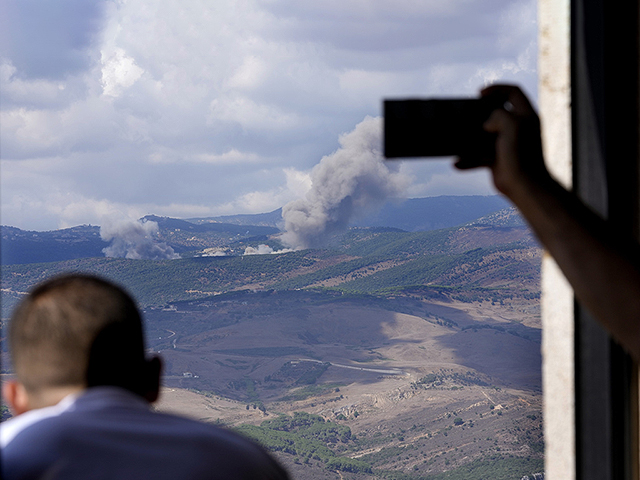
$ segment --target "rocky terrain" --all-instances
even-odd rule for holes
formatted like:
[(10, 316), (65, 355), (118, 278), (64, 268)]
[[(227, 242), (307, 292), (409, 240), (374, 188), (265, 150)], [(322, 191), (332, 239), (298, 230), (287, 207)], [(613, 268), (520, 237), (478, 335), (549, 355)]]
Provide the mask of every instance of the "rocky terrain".
[[(537, 310), (534, 300), (513, 309), (487, 302), (464, 302), (408, 298), (367, 305), (366, 299), (338, 299), (321, 294), (292, 293), (264, 295), (247, 293), (219, 302), (192, 302), (175, 311), (147, 312), (148, 319), (158, 318), (154, 349), (166, 360), (165, 392), (159, 408), (237, 427), (244, 424), (257, 425), (280, 416), (305, 412), (349, 428), (355, 440), (332, 446), (334, 454), (363, 462), (372, 470), (358, 474), (401, 472), (413, 479), (455, 469), (474, 462), (494, 463), (498, 459), (530, 461), (542, 458), (540, 346), (540, 329), (525, 324), (536, 324)], [(278, 451), (284, 461), (293, 471), (300, 471), (300, 478), (339, 478), (337, 471), (327, 470), (327, 462), (293, 448), (289, 452)], [(182, 333), (178, 326), (188, 319), (209, 324), (210, 330)], [(277, 311), (269, 313), (267, 306), (279, 301)]]

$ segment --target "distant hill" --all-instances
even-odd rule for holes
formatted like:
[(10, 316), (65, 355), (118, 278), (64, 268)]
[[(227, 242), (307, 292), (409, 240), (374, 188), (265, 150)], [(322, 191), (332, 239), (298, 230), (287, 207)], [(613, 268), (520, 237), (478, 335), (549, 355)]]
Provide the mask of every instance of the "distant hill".
[[(473, 478), (512, 479), (543, 471), (544, 438), (541, 410), (540, 314), (539, 309), (541, 250), (514, 208), (491, 212), (456, 226), (430, 231), (407, 231), (392, 227), (355, 227), (335, 239), (330, 247), (275, 254), (277, 239), (245, 225), (235, 225), (237, 234), (222, 223), (195, 224), (184, 220), (148, 216), (160, 226), (161, 240), (188, 250), (219, 242), (221, 256), (192, 255), (172, 260), (144, 260), (102, 257), (2, 266), (2, 323), (31, 286), (53, 275), (70, 271), (93, 272), (125, 285), (143, 309), (149, 351), (161, 353), (164, 360), (163, 395), (167, 410), (234, 427), (276, 451), (279, 459), (297, 478), (363, 480), (374, 477), (408, 480)], [(72, 253), (82, 251), (100, 236), (97, 226), (48, 232), (28, 232), (4, 227), (2, 236)], [(242, 255), (245, 247), (261, 240), (270, 246), (260, 255)], [(0, 338), (0, 355), (5, 373), (10, 364), (4, 340)]]
[[(212, 248), (228, 248), (236, 254), (241, 254), (247, 246), (254, 246), (269, 241), (275, 250), (282, 247), (269, 236), (279, 233), (282, 224), (281, 209), (262, 214), (240, 215), (190, 219), (186, 220), (147, 214), (143, 219), (156, 222), (159, 227), (158, 240), (165, 243), (181, 254)], [(352, 226), (400, 230), (412, 232), (433, 230), (461, 225), (498, 211), (508, 206), (507, 202), (498, 196), (441, 196), (406, 200), (386, 205), (377, 213), (355, 221)], [(1, 263), (5, 265), (51, 262), (104, 256), (102, 250), (110, 244), (100, 238), (99, 226), (84, 225), (71, 228), (44, 232), (26, 231), (13, 227), (1, 226)]]
[(203, 217), (186, 219), (187, 221), (198, 224), (217, 223), (223, 223), (239, 225), (246, 225), (269, 226), (279, 228), (283, 226), (282, 212), (282, 208), (277, 209), (268, 213), (252, 214), (245, 214), (231, 215), (212, 217)]
[(495, 195), (491, 196), (444, 196), (408, 199), (398, 203), (388, 203), (378, 212), (353, 222), (353, 226), (366, 227), (393, 227), (408, 231), (427, 231), (456, 226), (466, 223), (493, 212), (509, 207), (509, 203), (501, 196)]
[(22, 230), (14, 227), (1, 226), (1, 243), (0, 248), (2, 265), (62, 261), (83, 258), (104, 256), (102, 250), (110, 244), (100, 238), (100, 230), (98, 226), (83, 225), (70, 228), (43, 232)]
[(282, 254), (183, 258), (178, 260), (137, 260), (98, 258), (72, 259), (61, 262), (21, 265), (3, 265), (2, 270), (2, 288), (21, 293), (41, 279), (60, 272), (72, 270), (88, 271), (107, 276), (127, 286), (144, 305), (163, 305), (169, 302), (202, 298), (217, 293), (245, 288), (287, 290), (306, 288), (330, 288), (356, 294), (376, 294), (428, 285), (457, 290), (461, 298), (495, 298), (536, 292), (539, 272), (539, 249), (526, 226), (496, 226), (485, 223), (424, 232), (411, 232), (372, 228), (354, 228), (345, 234), (338, 245), (330, 249), (304, 250)]
[[(487, 196), (439, 196), (392, 201), (384, 205), (378, 212), (353, 221), (350, 226), (361, 227), (391, 227), (409, 231), (426, 231), (456, 226), (508, 207), (510, 204), (502, 197), (497, 195)], [(254, 225), (271, 226), (279, 228), (283, 228), (282, 210), (281, 208), (268, 213), (235, 215), (186, 219), (196, 224), (214, 223), (226, 223), (240, 225)]]
[(257, 224), (235, 224), (231, 222), (221, 223), (223, 222), (202, 222), (198, 223), (188, 220), (177, 219), (169, 217), (162, 217), (154, 215), (148, 215), (142, 218), (147, 221), (153, 221), (157, 223), (161, 231), (166, 230), (170, 230), (174, 231), (181, 230), (197, 233), (210, 232), (256, 236), (261, 235), (268, 235), (278, 233), (279, 229), (272, 226)]
[[(22, 230), (15, 227), (1, 226), (1, 260), (3, 265), (24, 264), (70, 260), (95, 257), (104, 257), (103, 249), (111, 244), (102, 240), (100, 236), (100, 227), (83, 225), (71, 228), (43, 232)], [(240, 241), (254, 238), (258, 241), (266, 241), (267, 236), (280, 232), (277, 228), (268, 226), (240, 225), (225, 223), (213, 223), (195, 224), (184, 220), (152, 215), (147, 215), (142, 219), (158, 223), (159, 229), (158, 239), (164, 242), (179, 253), (205, 248), (225, 246)]]
[(515, 207), (509, 207), (489, 214), (469, 222), (469, 225), (490, 225), (498, 227), (526, 227), (527, 225), (523, 218)]

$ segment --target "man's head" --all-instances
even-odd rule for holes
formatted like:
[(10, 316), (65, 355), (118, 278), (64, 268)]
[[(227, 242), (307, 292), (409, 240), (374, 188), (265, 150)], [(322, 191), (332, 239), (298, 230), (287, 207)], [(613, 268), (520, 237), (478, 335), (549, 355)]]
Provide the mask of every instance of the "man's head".
[(159, 359), (145, 360), (143, 335), (140, 315), (134, 302), (120, 287), (97, 277), (78, 274), (72, 274), (48, 280), (35, 288), (18, 306), (11, 320), (9, 334), (12, 360), (18, 383), (31, 400), (31, 409), (50, 402), (48, 392), (60, 392), (75, 391), (94, 386), (113, 385), (125, 388), (153, 401), (157, 395), (159, 368)]

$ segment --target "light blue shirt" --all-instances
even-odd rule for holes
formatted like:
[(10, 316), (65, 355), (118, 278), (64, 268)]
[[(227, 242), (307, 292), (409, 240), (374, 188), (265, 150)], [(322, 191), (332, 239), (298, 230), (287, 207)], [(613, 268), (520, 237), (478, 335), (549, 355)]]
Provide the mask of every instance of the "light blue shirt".
[(129, 391), (115, 387), (93, 387), (78, 395), (70, 395), (54, 406), (31, 411), (0, 424), (0, 454), (2, 478), (6, 480), (23, 479), (168, 479), (213, 479), (244, 480), (249, 479), (284, 480), (288, 478), (286, 472), (261, 448), (252, 442), (230, 431), (181, 417), (153, 412), (145, 400)]

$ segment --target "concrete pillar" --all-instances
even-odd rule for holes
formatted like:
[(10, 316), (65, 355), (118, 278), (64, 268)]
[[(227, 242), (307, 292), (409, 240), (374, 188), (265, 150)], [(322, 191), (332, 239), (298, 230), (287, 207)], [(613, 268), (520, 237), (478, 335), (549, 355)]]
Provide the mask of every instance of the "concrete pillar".
[[(542, 266), (541, 304), (543, 332), (542, 341), (545, 448), (545, 472), (547, 480), (575, 480), (576, 472), (574, 344), (574, 299), (572, 290), (555, 263), (548, 255), (544, 255)], [(539, 0), (538, 5), (539, 52), (538, 61), (540, 113), (545, 157), (547, 166), (556, 179), (567, 187), (571, 187), (572, 172), (571, 157), (571, 117), (570, 102), (571, 98), (570, 33), (570, 0)]]

